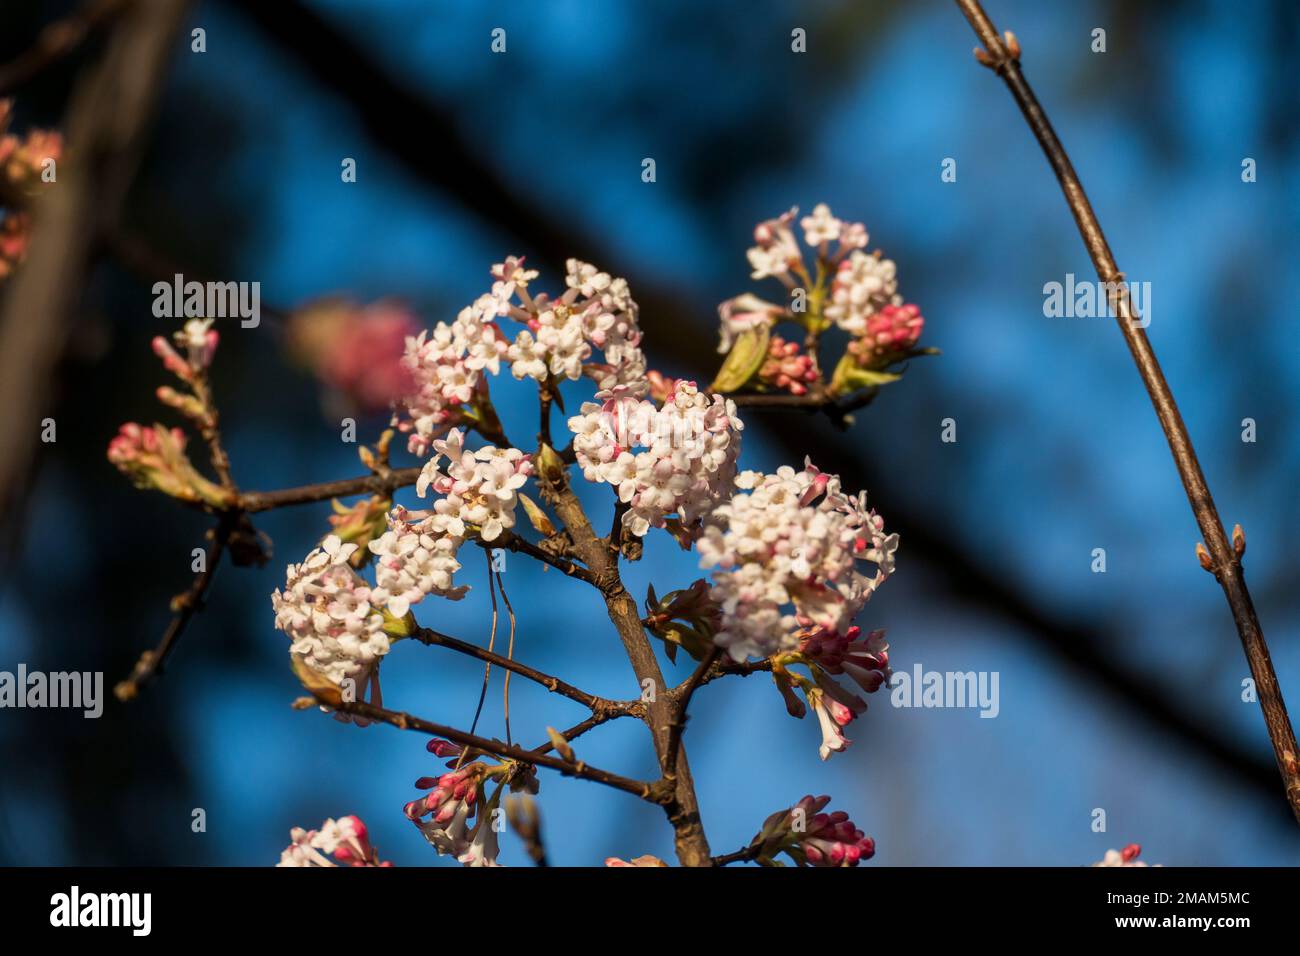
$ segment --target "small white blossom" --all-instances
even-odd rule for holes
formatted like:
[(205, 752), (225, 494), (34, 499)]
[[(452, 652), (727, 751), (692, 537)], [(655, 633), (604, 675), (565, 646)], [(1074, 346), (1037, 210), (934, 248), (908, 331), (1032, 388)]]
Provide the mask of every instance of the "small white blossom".
[(539, 276), (538, 271), (523, 268), (524, 257), (508, 256), (504, 262), (493, 266), (490, 271), (493, 277), (497, 280), (493, 285), (492, 294), (494, 298), (507, 303), (521, 290), (526, 291), (528, 284)]
[(469, 867), (499, 867), (497, 860), (499, 853), (498, 836), (492, 825), (492, 817), (490, 812), (481, 816), (472, 841), (467, 849), (457, 857), (459, 863)]
[(804, 233), (805, 243), (811, 247), (816, 247), (823, 243), (827, 243), (840, 237), (844, 223), (832, 215), (829, 206), (825, 203), (820, 203), (815, 206), (812, 214), (803, 218), (800, 223)]
[(752, 268), (752, 278), (785, 277), (797, 266), (802, 264), (802, 253), (790, 227), (798, 208), (792, 207), (789, 211), (774, 219), (765, 221), (757, 225), (754, 232), (756, 245), (747, 250), (747, 257)]

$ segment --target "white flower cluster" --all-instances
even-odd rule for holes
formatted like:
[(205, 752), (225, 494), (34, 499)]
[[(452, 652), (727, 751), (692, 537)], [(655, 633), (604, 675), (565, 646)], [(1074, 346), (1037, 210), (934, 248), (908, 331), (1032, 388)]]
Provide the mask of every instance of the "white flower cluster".
[[(425, 456), (434, 442), (456, 426), (476, 423), (479, 401), (486, 398), (486, 374), (498, 375), (504, 358), (515, 378), (576, 380), (586, 373), (603, 389), (624, 385), (645, 392), (647, 371), (637, 319), (638, 308), (624, 279), (614, 277), (574, 258), (567, 261), (566, 291), (556, 299), (530, 294), (529, 285), (539, 273), (524, 267), (523, 258), (510, 257), (492, 267), (493, 286), (449, 323), (442, 322), (406, 340), (401, 366), (410, 379), (407, 392), (396, 402), (392, 424), (408, 435), (408, 451)], [(497, 322), (504, 317), (525, 325), (511, 342)]]
[[(624, 279), (612, 276), (576, 259), (567, 260), (566, 291), (554, 301), (544, 295), (530, 296), (527, 286), (538, 272), (522, 269), (522, 260), (510, 259), (492, 269), (498, 280), (492, 293), (499, 298), (501, 313), (526, 324), (505, 352), (515, 378), (543, 381), (549, 376), (576, 381), (585, 371), (602, 389), (643, 383), (646, 372), (645, 358), (640, 348), (641, 333), (637, 323), (638, 308)], [(590, 362), (595, 349), (603, 354), (602, 362)]]
[(299, 564), (288, 566), (284, 591), (276, 590), (271, 597), (276, 626), (292, 639), (290, 651), (300, 662), (338, 684), (351, 677), (360, 687), (390, 648), (390, 639), (382, 630), (383, 616), (371, 602), (371, 589), (347, 562), (358, 547), (354, 544), (342, 544), (338, 536), (330, 535)]
[(825, 315), (850, 334), (861, 335), (866, 331), (868, 319), (886, 305), (900, 306), (904, 301), (897, 291), (896, 266), (892, 260), (882, 258), (878, 252), (870, 254), (855, 249), (840, 265), (831, 287), (831, 298), (824, 310)]
[(353, 677), (359, 687), (367, 678), (376, 700), (379, 691), (377, 666), (390, 649), (390, 638), (384, 631), (384, 609), (394, 618), (404, 618), (412, 606), (431, 594), (458, 601), (469, 589), (452, 583), (459, 568), (458, 550), (471, 533), (490, 543), (514, 526), (519, 490), (533, 472), (531, 457), (516, 449), (489, 447), (470, 452), (463, 447), (464, 431), (452, 428), (445, 438), (431, 441), (435, 454), (425, 465), (415, 487), (422, 498), (432, 488), (439, 496), (428, 510), (410, 511), (398, 505), (387, 516), (387, 531), (367, 544), (375, 559), (375, 585), (372, 589), (352, 568), (348, 561), (358, 548), (331, 534), (298, 565), (289, 565), (284, 593), (277, 589), (271, 597), (277, 626), (291, 637), (291, 654), (307, 667), (336, 684)]
[[(806, 280), (807, 274), (802, 253), (791, 226), (797, 214), (797, 206), (778, 217), (759, 223), (753, 232), (756, 245), (747, 250), (747, 257), (753, 270), (751, 276), (755, 280), (774, 276), (790, 286), (792, 272)], [(813, 213), (800, 221), (806, 245), (817, 250), (819, 256), (830, 259), (829, 242), (838, 240), (839, 246), (832, 261), (837, 261), (850, 250), (860, 249), (867, 244), (868, 235), (863, 224), (845, 222), (834, 217), (827, 204), (821, 203), (814, 207)]]
[(462, 567), (457, 559), (458, 550), (463, 541), (463, 534), (452, 534), (447, 529), (448, 521), (438, 514), (411, 513), (398, 506), (388, 516), (388, 531), (367, 545), (376, 557), (375, 565), (376, 587), (371, 593), (371, 601), (378, 606), (384, 606), (393, 617), (403, 618), (412, 606), (432, 594), (459, 601), (469, 588), (453, 586), (452, 575)]
[(652, 527), (663, 527), (668, 515), (676, 515), (688, 528), (708, 512), (731, 487), (740, 450), (740, 433), (743, 428), (732, 399), (701, 393), (693, 382), (678, 381), (661, 408), (649, 400), (638, 399), (630, 388), (618, 388), (596, 394), (603, 401), (583, 403), (580, 414), (569, 419), (577, 461), (588, 481), (609, 483), (617, 488), (619, 500), (629, 506), (622, 519), (624, 528), (641, 537)]
[[(428, 521), (434, 529), (457, 538), (464, 538), (467, 525), (478, 526), (481, 540), (490, 542), (514, 526), (519, 490), (533, 472), (531, 457), (518, 449), (487, 447), (470, 452), (463, 447), (463, 431), (454, 428), (445, 439), (433, 442), (435, 454), (425, 466), (416, 484), (417, 493), (423, 498), (429, 488), (444, 496), (436, 501)], [(444, 457), (448, 460), (445, 469), (440, 464)]]
[[(839, 477), (822, 474), (808, 462), (801, 473), (786, 465), (770, 476), (746, 471), (734, 480), (739, 491), (709, 514), (699, 546), (702, 568), (714, 567), (712, 595), (722, 608), (723, 619), (714, 641), (739, 662), (749, 656), (763, 657), (799, 646), (799, 627), (815, 626), (843, 634), (878, 586), (893, 572), (898, 535), (884, 535), (883, 520), (866, 506), (865, 492), (854, 498), (841, 492)], [(875, 573), (869, 575), (860, 570), (859, 561), (875, 564)]]
[(402, 365), (411, 376), (411, 391), (397, 403), (393, 424), (408, 435), (408, 448), (413, 454), (426, 455), (432, 441), (462, 420), (461, 407), (475, 398), (476, 390), (485, 387), (484, 371), (496, 375), (508, 344), (494, 320), (500, 312), (500, 299), (493, 295), (485, 295), (463, 310), (451, 325), (441, 321), (431, 330), (422, 331), (418, 337), (407, 337)]

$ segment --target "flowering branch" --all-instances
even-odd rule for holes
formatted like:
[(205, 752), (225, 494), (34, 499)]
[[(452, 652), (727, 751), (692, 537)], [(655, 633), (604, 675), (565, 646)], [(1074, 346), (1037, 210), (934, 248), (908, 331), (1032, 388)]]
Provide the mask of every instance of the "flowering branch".
[(1197, 522), (1208, 546), (1208, 554), (1198, 545), (1201, 563), (1218, 581), (1228, 602), (1253, 678), (1289, 805), (1300, 822), (1300, 753), (1252, 599), (1245, 582), (1241, 561), (1245, 546), (1245, 535), (1237, 528), (1230, 543), (1212, 497), (1181, 414), (1130, 297), (1126, 283), (1072, 163), (1020, 67), (1021, 46), (1012, 33), (1000, 36), (978, 0), (955, 0), (985, 48), (975, 50), (978, 61), (1002, 77), (1054, 171), (1100, 280), (1118, 291), (1113, 300), (1114, 314), (1151, 400)]
[[(822, 759), (850, 744), (841, 731), (867, 703), (832, 677), (843, 674), (873, 693), (889, 673), (882, 631), (863, 637), (851, 621), (892, 569), (896, 542), (861, 494), (843, 494), (839, 480), (806, 463), (803, 472), (737, 473), (742, 425), (734, 401), (646, 372), (636, 306), (624, 282), (575, 259), (567, 261), (566, 290), (556, 298), (528, 291), (537, 273), (512, 256), (492, 268), (493, 288), (449, 323), (406, 337), (399, 368), (380, 367), (376, 377), (402, 384), (393, 401), (393, 428), (359, 453), (371, 476), (273, 492), (239, 493), (230, 475), (205, 374), (218, 343), (210, 321), (191, 319), (175, 337), (179, 351), (159, 337), (153, 349), (191, 394), (160, 388), (158, 398), (187, 417), (206, 439), (220, 485), (208, 481), (188, 462), (181, 430), (127, 425), (109, 447), (109, 460), (135, 482), (221, 516), (236, 564), (249, 536), (248, 513), (361, 492), (370, 496), (348, 507), (336, 502), (333, 529), (300, 563), (288, 566), (284, 587), (270, 595), (276, 626), (288, 636), (292, 668), (313, 697), (343, 721), (380, 722), (437, 735), (430, 752), (455, 758), (452, 772), (416, 781), (429, 792), (403, 809), (433, 846), (471, 866), (496, 866), (495, 820), (505, 788), (535, 792), (534, 765), (605, 783), (662, 806), (673, 828), (678, 859), (687, 866), (712, 863), (682, 738), (690, 702), (699, 688), (726, 673), (770, 671), (791, 715), (814, 711), (822, 727)], [(411, 608), (431, 596), (460, 601), (469, 587), (455, 583), (459, 551), (464, 544), (520, 552), (597, 588), (638, 680), (640, 701), (603, 699), (514, 660), (515, 614), (502, 590), (512, 629), (506, 656), (418, 625)], [(506, 671), (506, 743), (383, 708), (378, 671), (396, 641), (404, 637), (462, 653)], [(764, 824), (762, 863), (783, 852), (800, 864), (856, 865), (873, 846), (843, 813), (819, 814), (829, 798), (808, 798)], [(699, 547), (703, 567), (717, 566), (712, 589), (703, 579), (658, 601), (651, 588), (644, 622), (620, 577), (619, 559), (637, 560), (651, 528), (664, 529), (684, 548)], [(570, 741), (609, 720), (634, 715), (649, 727), (659, 765), (658, 780), (636, 781), (587, 766), (574, 752)], [(515, 746), (509, 735), (508, 685), (515, 674), (590, 708), (591, 716), (531, 751)], [(532, 454), (511, 446), (491, 402), (489, 377), (505, 362), (516, 379), (533, 378), (539, 387), (538, 447)], [(574, 438), (563, 453), (550, 447), (550, 408), (562, 404), (559, 381), (595, 378), (598, 398), (566, 422)], [(598, 537), (570, 479), (575, 464), (586, 480), (612, 488), (617, 498), (610, 534)], [(669, 688), (646, 630), (666, 641), (670, 659), (681, 646), (699, 662), (688, 680)], [(431, 457), (418, 469), (392, 470), (388, 462), (389, 442), (400, 431), (410, 453)], [(365, 332), (358, 322), (387, 334), (403, 321), (386, 314), (380, 321), (334, 315), (331, 326)], [(416, 510), (392, 503), (392, 493), (408, 483), (431, 507)], [(519, 506), (542, 539), (535, 545), (514, 531)], [(497, 571), (488, 569), (495, 636)], [(486, 447), (465, 447), (471, 431), (489, 439)], [(534, 480), (546, 510), (522, 490)], [(507, 319), (523, 326), (512, 339), (501, 327)], [(806, 837), (802, 818), (817, 814)], [(373, 564), (374, 584), (361, 574)]]
[[(842, 429), (851, 424), (850, 412), (871, 403), (881, 387), (901, 379), (905, 370), (901, 364), (914, 357), (938, 353), (936, 349), (916, 347), (925, 322), (917, 305), (906, 305), (898, 292), (895, 264), (879, 251), (865, 252), (869, 236), (864, 225), (835, 218), (826, 204), (820, 204), (798, 222), (813, 260), (811, 269), (793, 230), (797, 208), (756, 225), (753, 246), (747, 252), (753, 279), (775, 278), (785, 289), (785, 303), (770, 302), (748, 292), (720, 304), (721, 340), (718, 351), (726, 357), (710, 389), (733, 398), (737, 405), (825, 412)], [(824, 334), (835, 327), (851, 336), (829, 380), (824, 377), (818, 351)], [(797, 325), (804, 331), (802, 347), (774, 333), (781, 324)]]

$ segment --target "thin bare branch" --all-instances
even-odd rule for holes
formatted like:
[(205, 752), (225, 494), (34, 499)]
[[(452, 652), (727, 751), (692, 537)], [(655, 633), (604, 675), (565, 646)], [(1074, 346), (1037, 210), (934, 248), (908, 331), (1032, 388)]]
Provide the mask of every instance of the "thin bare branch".
[(564, 775), (599, 783), (634, 795), (648, 802), (662, 804), (666, 797), (651, 782), (635, 780), (591, 766), (582, 761), (570, 762), (498, 740), (467, 733), (452, 727), (431, 722), (404, 712), (392, 710), (362, 701), (328, 700), (321, 698), (321, 702), (338, 711), (361, 717), (374, 722), (382, 722), (404, 730), (411, 730), (446, 739), (466, 747), (471, 747), (496, 756), (554, 770)]
[(200, 609), (230, 537), (236, 526), (235, 516), (225, 516), (218, 526), (208, 532), (210, 543), (207, 548), (203, 570), (197, 573), (189, 589), (172, 600), (173, 616), (158, 645), (142, 654), (129, 675), (115, 686), (114, 693), (118, 700), (125, 702), (133, 699), (138, 695), (140, 688), (162, 673), (166, 661), (196, 611)]
[(1002, 77), (1054, 171), (1100, 281), (1119, 291), (1112, 301), (1115, 317), (1142, 379), (1164, 433), (1190, 505), (1208, 548), (1210, 567), (1225, 594), (1248, 662), (1287, 798), (1296, 819), (1300, 822), (1300, 753), (1252, 599), (1245, 582), (1240, 553), (1228, 540), (1182, 416), (1130, 297), (1128, 289), (1074, 167), (1020, 67), (1021, 48), (1013, 33), (1000, 35), (977, 0), (955, 0), (985, 48), (976, 51), (978, 60)]
[(244, 492), (238, 498), (238, 509), (247, 513), (255, 513), (293, 505), (312, 503), (363, 494), (375, 494), (391, 496), (397, 489), (415, 484), (422, 470), (422, 466), (412, 466), (406, 468), (394, 469), (385, 474), (371, 474), (354, 478), (319, 483), (267, 492)]

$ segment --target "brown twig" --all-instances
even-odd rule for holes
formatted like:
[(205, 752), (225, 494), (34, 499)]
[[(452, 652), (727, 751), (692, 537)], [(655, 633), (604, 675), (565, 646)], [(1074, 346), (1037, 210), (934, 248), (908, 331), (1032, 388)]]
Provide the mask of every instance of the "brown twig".
[[(645, 716), (645, 706), (639, 701), (629, 701), (625, 702), (607, 702), (614, 706), (600, 708), (588, 718), (559, 734), (566, 741), (574, 740), (591, 730), (609, 721), (623, 717), (635, 717), (643, 720)], [(555, 749), (554, 743), (549, 741), (533, 749), (532, 753), (543, 754)]]
[(800, 396), (784, 393), (730, 393), (726, 396), (734, 401), (738, 407), (749, 407), (767, 410), (780, 410), (814, 414), (825, 414), (837, 428), (846, 429), (853, 424), (852, 412), (867, 406), (875, 399), (879, 389), (874, 387), (862, 389), (844, 396), (832, 397), (826, 391), (824, 386), (819, 386)]
[(675, 700), (675, 708), (669, 731), (664, 761), (664, 777), (668, 780), (674, 779), (677, 758), (688, 717), (688, 707), (695, 692), (704, 682), (705, 677), (718, 659), (722, 649), (714, 643), (709, 649), (695, 670), (686, 682), (673, 690), (670, 696)]
[(630, 713), (631, 702), (616, 701), (600, 697), (581, 690), (564, 681), (517, 661), (509, 659), (479, 646), (441, 633), (433, 629), (420, 627), (411, 634), (411, 638), (429, 646), (443, 647), (499, 667), (540, 685), (549, 691), (581, 704), (594, 712), (606, 710)]
[(293, 505), (311, 503), (363, 494), (377, 494), (390, 497), (397, 489), (415, 484), (422, 470), (421, 465), (392, 470), (383, 475), (374, 473), (354, 478), (319, 483), (267, 492), (245, 492), (239, 495), (238, 509), (250, 514)]
[(977, 59), (1002, 77), (1054, 170), (1100, 281), (1119, 290), (1113, 301), (1114, 314), (1145, 386), (1168, 443), (1190, 505), (1208, 548), (1208, 568), (1219, 582), (1227, 600), (1250, 668), (1288, 802), (1300, 822), (1300, 754), (1264, 637), (1245, 581), (1239, 551), (1229, 542), (1182, 417), (1144, 329), (1140, 327), (1126, 285), (1089, 200), (1067, 154), (1020, 68), (1020, 45), (1012, 33), (1000, 35), (977, 0), (955, 0), (985, 48), (977, 51)]
[(191, 385), (195, 396), (201, 404), (205, 413), (199, 427), (202, 436), (208, 447), (210, 460), (223, 488), (237, 495), (238, 490), (232, 476), (229, 458), (222, 441), (219, 426), (219, 416), (208, 381), (206, 371), (201, 369), (195, 369)]
[(713, 857), (711, 861), (713, 866), (719, 867), (726, 866), (732, 863), (752, 861), (757, 858), (761, 850), (761, 844), (755, 843), (731, 853)]
[(650, 782), (631, 779), (589, 765), (582, 761), (572, 762), (497, 740), (483, 737), (419, 718), (404, 712), (395, 711), (362, 701), (335, 700), (320, 697), (321, 702), (332, 709), (375, 722), (383, 722), (404, 730), (412, 730), (438, 737), (500, 757), (554, 770), (562, 774), (598, 783), (635, 795), (648, 802), (661, 804), (668, 798)]
[(172, 600), (174, 614), (158, 645), (153, 649), (143, 652), (128, 677), (115, 685), (114, 694), (119, 701), (126, 702), (135, 699), (141, 687), (162, 673), (166, 661), (194, 614), (202, 606), (204, 597), (211, 584), (227, 543), (237, 524), (237, 516), (229, 515), (207, 534), (211, 540), (206, 552), (203, 570), (197, 573), (189, 589)]
[(512, 532), (507, 531), (491, 542), (478, 541), (481, 547), (489, 549), (500, 547), (518, 553), (522, 553), (559, 570), (566, 575), (577, 578), (599, 588), (600, 582), (596, 574), (591, 570), (576, 564), (563, 557), (543, 549)]
[(544, 445), (553, 447), (550, 423), (552, 406), (554, 399), (553, 385), (549, 380), (538, 384), (539, 400), (539, 430), (537, 436), (537, 440), (539, 448)]
[[(567, 473), (561, 469), (557, 475), (539, 474), (539, 481), (543, 494), (561, 520), (573, 543), (574, 550), (595, 576), (596, 584), (605, 600), (608, 615), (615, 627), (638, 680), (643, 686), (648, 683), (656, 691), (647, 702), (645, 721), (650, 729), (662, 772), (667, 778), (669, 727), (675, 716), (675, 701), (665, 690), (665, 682), (653, 649), (642, 626), (636, 603), (623, 585), (618, 570), (618, 555), (610, 551), (606, 540), (597, 536), (581, 503), (569, 484)], [(657, 781), (666, 795), (663, 806), (674, 829), (676, 853), (684, 866), (707, 866), (710, 860), (709, 847), (700, 816), (697, 798), (685, 751), (679, 744), (674, 754), (671, 779)]]

